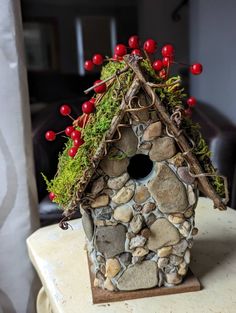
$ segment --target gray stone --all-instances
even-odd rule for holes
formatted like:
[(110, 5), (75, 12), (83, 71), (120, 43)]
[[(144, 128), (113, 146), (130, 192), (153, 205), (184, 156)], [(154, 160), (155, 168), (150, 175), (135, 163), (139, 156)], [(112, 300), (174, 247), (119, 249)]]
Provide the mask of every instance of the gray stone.
[(157, 218), (155, 214), (151, 213), (150, 213), (146, 219), (146, 223), (148, 227), (149, 225), (149, 227), (155, 222)]
[(130, 240), (130, 249), (133, 249), (139, 247), (143, 247), (145, 244), (147, 239), (142, 236), (138, 236), (140, 235), (136, 236)]
[(118, 226), (110, 226), (100, 227), (96, 229), (95, 236), (95, 248), (107, 258), (111, 258), (125, 251), (126, 229), (126, 227), (120, 224), (116, 225)]
[(111, 178), (108, 180), (107, 184), (109, 188), (117, 190), (122, 188), (128, 180), (129, 178), (129, 174), (125, 172), (125, 173), (120, 176)]
[(177, 266), (183, 262), (183, 258), (179, 256), (175, 255), (170, 255), (169, 260), (170, 258), (170, 263), (174, 265), (175, 266)]
[(186, 263), (187, 264), (191, 263), (190, 262), (191, 256), (190, 251), (191, 250), (187, 249), (184, 255), (184, 260)]
[(151, 194), (158, 204), (160, 211), (164, 213), (169, 213), (184, 212), (188, 205), (188, 200), (186, 190), (183, 184), (177, 177), (171, 169), (165, 164), (160, 163), (157, 168), (157, 175), (148, 183), (148, 187)]
[(82, 216), (82, 223), (84, 231), (89, 241), (91, 241), (93, 237), (93, 232), (94, 228), (92, 219), (90, 214), (85, 211), (84, 212)]
[(143, 255), (143, 257), (139, 256), (133, 256), (132, 259), (132, 264), (142, 263), (141, 262), (143, 261), (144, 257)]
[(163, 269), (169, 264), (169, 259), (164, 257), (163, 258), (159, 258), (158, 261), (158, 268)]
[(126, 203), (130, 201), (134, 194), (134, 185), (132, 185), (128, 187), (123, 187), (118, 191), (116, 195), (112, 197), (112, 201), (117, 204), (122, 204)]
[(121, 263), (125, 266), (128, 266), (131, 262), (132, 258), (132, 254), (128, 252), (123, 252), (125, 253), (120, 254), (119, 258)]
[(127, 171), (127, 167), (129, 163), (129, 159), (128, 158), (124, 158), (120, 160), (114, 159), (109, 159), (109, 157), (107, 155), (99, 164), (101, 168), (108, 176), (113, 177), (119, 176), (125, 172)]
[(193, 183), (195, 179), (196, 178), (192, 177), (189, 173), (189, 171), (188, 167), (179, 167), (177, 171), (177, 173), (179, 177), (184, 183), (189, 184), (193, 184)]
[(169, 221), (164, 218), (158, 218), (150, 227), (151, 234), (148, 240), (148, 241), (147, 245), (150, 250), (155, 251), (160, 248), (164, 246), (168, 246), (173, 245), (178, 243), (180, 239), (180, 235), (178, 231)]
[(156, 122), (151, 124), (145, 129), (143, 137), (143, 140), (148, 141), (152, 140), (160, 136), (162, 131), (162, 125), (160, 121), (158, 121)]
[(115, 142), (114, 146), (119, 150), (123, 152), (128, 156), (130, 157), (134, 155), (136, 153), (138, 142), (138, 140), (132, 129), (133, 128), (121, 128), (120, 130), (121, 134), (121, 138), (119, 141)]
[(143, 216), (140, 214), (138, 214), (134, 216), (131, 221), (130, 224), (131, 231), (136, 234), (141, 230), (143, 223)]
[(150, 196), (150, 194), (147, 187), (142, 185), (141, 186), (137, 186), (136, 189), (134, 197), (134, 201), (139, 204), (140, 204), (146, 201)]
[(183, 256), (188, 246), (188, 242), (184, 239), (183, 238), (180, 242), (172, 247), (173, 251), (172, 249), (172, 253), (179, 256)]
[(166, 279), (168, 284), (175, 285), (180, 284), (182, 282), (182, 278), (179, 274), (174, 272), (175, 273), (170, 273), (166, 274)]
[(154, 161), (159, 161), (157, 162), (163, 161), (172, 157), (176, 154), (176, 150), (175, 143), (174, 139), (173, 139), (169, 137), (160, 137), (162, 138), (158, 138), (153, 141), (153, 144), (149, 154), (151, 160)]
[(164, 284), (165, 278), (165, 274), (161, 271), (163, 270), (159, 270), (158, 273), (158, 287), (160, 287)]
[(156, 256), (156, 253), (152, 251), (153, 252), (149, 252), (146, 256), (145, 259), (148, 260), (149, 260)]
[(93, 194), (97, 194), (101, 192), (105, 186), (105, 181), (103, 177), (101, 175), (101, 177), (95, 180), (92, 185), (91, 192)]
[(111, 219), (112, 213), (113, 212), (112, 208), (108, 206), (108, 207), (99, 208), (94, 210), (95, 215), (97, 219), (102, 220), (107, 220)]
[(119, 221), (124, 222), (126, 223), (130, 221), (133, 215), (132, 207), (131, 207), (128, 205), (120, 205), (122, 206), (118, 206), (114, 211), (114, 219), (118, 220)]
[(126, 269), (126, 270), (121, 276), (118, 280), (117, 289), (126, 291), (131, 290), (146, 289), (155, 287), (158, 283), (157, 272), (157, 267), (155, 262), (151, 261), (145, 261), (141, 263), (133, 265)]
[(92, 208), (97, 208), (107, 206), (109, 203), (109, 196), (105, 194), (97, 196), (92, 202), (91, 205)]
[(148, 202), (143, 205), (142, 213), (145, 214), (146, 214), (152, 211), (156, 208), (156, 204), (151, 202)]

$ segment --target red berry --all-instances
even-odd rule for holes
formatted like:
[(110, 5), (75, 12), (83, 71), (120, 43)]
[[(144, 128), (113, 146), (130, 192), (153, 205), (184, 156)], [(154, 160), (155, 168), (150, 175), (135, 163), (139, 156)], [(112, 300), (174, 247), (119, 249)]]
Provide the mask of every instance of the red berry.
[(170, 66), (173, 61), (173, 57), (164, 57), (162, 60), (162, 62), (163, 66), (168, 67), (166, 66)]
[(45, 135), (46, 140), (50, 141), (54, 141), (56, 138), (56, 133), (53, 131), (50, 130), (46, 132)]
[(139, 48), (139, 37), (136, 35), (132, 36), (129, 38), (128, 44), (130, 48), (135, 49)]
[(70, 115), (71, 111), (71, 109), (69, 105), (65, 104), (60, 107), (60, 111), (61, 115), (65, 116)]
[(141, 50), (137, 49), (133, 49), (135, 50), (132, 50), (131, 54), (142, 56), (142, 54)]
[(50, 192), (48, 196), (51, 201), (53, 201), (56, 196), (53, 192)]
[(190, 117), (191, 117), (192, 113), (192, 112), (191, 108), (187, 108), (189, 109), (185, 109), (184, 112), (185, 116)]
[(161, 60), (157, 59), (159, 60), (157, 60), (153, 62), (152, 66), (155, 71), (159, 71), (163, 68), (163, 64)]
[(114, 51), (116, 55), (121, 56), (125, 56), (123, 55), (127, 54), (127, 50), (125, 45), (121, 44), (119, 44), (115, 47), (115, 51)]
[[(106, 90), (106, 84), (104, 83), (94, 88), (94, 91), (97, 93), (104, 93)], [(98, 80), (94, 82), (94, 85), (98, 84), (102, 82), (102, 80)]]
[(67, 136), (71, 136), (71, 133), (75, 130), (73, 126), (69, 126), (65, 129), (65, 133)]
[(75, 147), (79, 148), (84, 142), (85, 141), (81, 138), (79, 139), (75, 139), (74, 142), (74, 147)]
[(84, 64), (84, 69), (88, 71), (92, 71), (94, 67), (94, 65), (92, 61), (90, 60), (86, 60)]
[(102, 64), (104, 59), (102, 55), (100, 54), (95, 54), (93, 57), (92, 62), (96, 65), (101, 65)]
[(73, 158), (76, 154), (78, 150), (78, 148), (77, 147), (73, 147), (68, 150), (68, 155)]
[(72, 132), (70, 136), (72, 140), (79, 139), (81, 138), (81, 132), (77, 130), (76, 130), (72, 131)]
[(166, 70), (164, 69), (162, 69), (159, 73), (159, 77), (163, 79), (165, 79), (167, 76)]
[(145, 41), (143, 48), (146, 52), (151, 54), (155, 53), (156, 49), (157, 49), (157, 45), (156, 41), (153, 40), (153, 39), (149, 39)]
[(196, 64), (192, 64), (190, 67), (190, 72), (195, 75), (198, 75), (202, 73), (203, 69), (203, 68), (202, 64), (198, 63), (194, 63)]
[(90, 102), (91, 101), (87, 101), (82, 104), (82, 109), (83, 113), (88, 114), (92, 113), (93, 112), (95, 108), (94, 103)]
[(118, 54), (114, 54), (113, 57), (113, 59), (119, 61), (123, 60), (123, 57), (121, 56), (116, 55)]
[(195, 106), (197, 102), (195, 97), (190, 97), (187, 99), (187, 103), (189, 107), (194, 107)]
[(172, 45), (168, 44), (164, 46), (163, 47), (161, 52), (163, 56), (164, 57), (172, 57), (174, 54), (174, 47)]
[(95, 104), (96, 100), (96, 98), (92, 98), (88, 101), (90, 102), (94, 104)]

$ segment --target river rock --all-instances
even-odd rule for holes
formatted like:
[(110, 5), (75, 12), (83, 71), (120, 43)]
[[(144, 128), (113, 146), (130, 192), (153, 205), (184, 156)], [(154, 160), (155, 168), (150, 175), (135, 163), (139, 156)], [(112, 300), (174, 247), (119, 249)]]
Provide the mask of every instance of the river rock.
[(131, 262), (132, 258), (132, 254), (128, 252), (123, 252), (125, 253), (120, 254), (119, 258), (121, 263), (125, 266), (128, 266)]
[(148, 254), (149, 251), (148, 248), (144, 247), (137, 247), (132, 254), (134, 257), (142, 257)]
[(188, 205), (188, 200), (185, 187), (180, 181), (171, 169), (165, 164), (160, 163), (157, 168), (157, 173), (155, 177), (148, 183), (148, 188), (151, 194), (158, 204), (160, 211), (164, 213), (169, 213), (184, 212)]
[(184, 216), (187, 218), (189, 218), (193, 215), (194, 211), (191, 207), (189, 208), (184, 212)]
[(100, 227), (96, 229), (95, 238), (95, 248), (107, 258), (111, 258), (115, 256), (120, 253), (124, 252), (125, 250), (126, 231), (126, 227), (123, 225), (119, 224), (116, 226), (108, 226)]
[(149, 228), (144, 228), (143, 230), (142, 228), (141, 235), (141, 236), (145, 237), (147, 239), (150, 237), (151, 233)]
[(178, 243), (180, 239), (180, 235), (178, 231), (169, 221), (164, 218), (158, 218), (150, 227), (151, 234), (148, 240), (148, 241), (147, 245), (150, 250), (155, 251), (160, 248), (164, 246), (168, 246), (173, 245)]
[(191, 235), (193, 236), (197, 235), (199, 230), (197, 229), (199, 228), (194, 227), (192, 230)]
[(143, 216), (140, 214), (138, 214), (134, 216), (131, 221), (130, 224), (131, 231), (136, 234), (141, 230), (143, 223)]
[(184, 255), (184, 260), (186, 263), (187, 264), (191, 263), (190, 262), (190, 258), (191, 256), (190, 251), (191, 250), (187, 249)]
[(187, 274), (187, 270), (189, 269), (182, 267), (181, 266), (178, 270), (178, 274), (182, 276), (185, 276)]
[(122, 188), (128, 180), (129, 178), (129, 174), (126, 172), (120, 176), (116, 177), (115, 177), (108, 179), (107, 185), (109, 188), (117, 190)]
[(118, 206), (114, 211), (114, 219), (118, 220), (119, 221), (124, 222), (126, 223), (130, 221), (133, 215), (132, 207), (128, 205), (120, 205), (122, 206)]
[(188, 246), (188, 242), (184, 239), (183, 238), (180, 242), (172, 247), (173, 248), (173, 252), (172, 253), (179, 256), (183, 256)]
[(146, 201), (150, 196), (150, 194), (147, 187), (142, 185), (141, 186), (137, 186), (136, 189), (134, 197), (134, 200), (135, 202), (140, 204)]
[(105, 276), (109, 278), (112, 278), (116, 276), (120, 270), (121, 268), (121, 266), (118, 260), (116, 259), (108, 259), (106, 262), (106, 267)]
[(93, 232), (94, 228), (92, 219), (90, 214), (85, 211), (84, 212), (82, 216), (82, 223), (84, 231), (89, 241), (91, 241), (93, 236)]
[(180, 224), (184, 222), (185, 220), (185, 218), (183, 214), (181, 213), (174, 213), (169, 215), (168, 214), (168, 219), (171, 223), (176, 224)]
[(115, 289), (114, 284), (113, 286), (111, 279), (110, 281), (110, 277), (109, 279), (108, 276), (104, 282), (104, 288), (110, 291), (114, 291)]
[(151, 149), (152, 145), (152, 143), (150, 142), (145, 142), (141, 143), (139, 147), (139, 151), (142, 151), (146, 153)]
[(195, 179), (196, 178), (192, 177), (189, 173), (189, 171), (188, 167), (179, 167), (177, 171), (177, 173), (179, 177), (184, 183), (189, 184), (193, 184), (193, 183)]
[(96, 219), (101, 220), (107, 220), (111, 219), (112, 213), (113, 212), (112, 208), (108, 206), (108, 207), (99, 208), (94, 210), (94, 211), (96, 218)]
[(182, 282), (182, 278), (178, 273), (172, 272), (174, 273), (167, 273), (166, 276), (167, 283), (172, 285), (176, 285), (181, 283)]
[(126, 269), (126, 270), (117, 281), (117, 288), (120, 290), (126, 291), (131, 290), (146, 289), (155, 287), (158, 283), (157, 272), (157, 266), (155, 262), (151, 261), (143, 261), (142, 263), (133, 265)]
[(101, 192), (105, 186), (105, 182), (104, 177), (101, 176), (101, 177), (95, 180), (92, 185), (91, 192), (93, 194), (97, 194)]
[(160, 136), (162, 131), (162, 125), (160, 121), (158, 121), (156, 122), (151, 124), (145, 129), (143, 137), (143, 140), (148, 141), (152, 140)]
[(172, 265), (177, 266), (183, 262), (183, 258), (179, 256), (175, 255), (170, 255), (169, 259), (171, 264), (174, 264)]
[(155, 222), (157, 218), (155, 214), (151, 213), (147, 216), (146, 221), (147, 226), (149, 226), (149, 227)]
[(145, 214), (146, 214), (154, 210), (155, 210), (156, 206), (156, 204), (151, 202), (148, 202), (143, 205), (142, 213)]
[(161, 258), (169, 256), (172, 252), (172, 246), (166, 246), (168, 247), (163, 247), (159, 249), (158, 250), (158, 257), (162, 257)]
[(121, 134), (121, 138), (119, 141), (115, 142), (114, 146), (119, 150), (122, 151), (126, 155), (130, 157), (134, 155), (135, 155), (137, 149), (138, 141), (138, 140), (132, 129), (133, 128), (121, 128), (120, 130)]
[(158, 268), (163, 269), (164, 268), (168, 265), (169, 261), (169, 259), (165, 257), (162, 257), (158, 259)]
[(174, 139), (169, 137), (162, 137), (156, 139), (152, 142), (153, 144), (149, 154), (150, 159), (153, 161), (159, 161), (157, 162), (163, 161), (172, 157), (176, 154), (176, 150), (175, 143)]
[(109, 203), (109, 196), (105, 194), (98, 196), (92, 201), (91, 206), (93, 208), (97, 208), (107, 206)]
[(143, 237), (143, 236), (137, 235), (139, 236), (136, 236), (130, 240), (130, 249), (133, 249), (138, 247), (142, 247), (144, 246), (146, 242), (146, 238)]
[(117, 204), (122, 204), (126, 203), (130, 201), (134, 194), (134, 185), (133, 185), (126, 187), (122, 187), (117, 193), (116, 195), (112, 197), (112, 201)]
[(172, 164), (176, 167), (178, 168), (179, 167), (183, 165), (185, 161), (184, 156), (183, 158), (182, 153), (179, 152), (170, 159), (167, 161)]
[(101, 168), (108, 176), (113, 177), (119, 176), (125, 172), (127, 171), (128, 163), (129, 165), (129, 160), (128, 158), (124, 158), (120, 160), (116, 159), (109, 159), (109, 157), (107, 155), (100, 163), (99, 165)]

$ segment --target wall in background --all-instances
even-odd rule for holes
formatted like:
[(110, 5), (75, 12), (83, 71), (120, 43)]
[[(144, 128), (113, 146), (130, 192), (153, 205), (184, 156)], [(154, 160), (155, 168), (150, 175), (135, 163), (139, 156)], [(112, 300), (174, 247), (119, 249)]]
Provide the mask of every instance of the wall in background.
[(204, 72), (198, 77), (191, 77), (191, 93), (204, 103), (208, 104), (216, 109), (236, 125), (236, 87), (235, 83), (236, 63), (236, 21), (235, 17), (236, 9), (236, 0), (230, 0), (225, 1), (219, 0), (195, 0), (190, 2), (190, 56), (192, 61), (200, 61), (204, 66)]

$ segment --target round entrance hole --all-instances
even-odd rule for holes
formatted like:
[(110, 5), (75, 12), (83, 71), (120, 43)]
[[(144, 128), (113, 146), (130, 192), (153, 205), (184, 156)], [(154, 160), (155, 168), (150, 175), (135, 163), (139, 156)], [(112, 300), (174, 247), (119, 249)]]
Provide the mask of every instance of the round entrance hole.
[(127, 170), (127, 171), (131, 178), (135, 179), (139, 179), (144, 178), (151, 172), (153, 167), (153, 163), (150, 159), (148, 155), (138, 154), (132, 157), (131, 157)]

